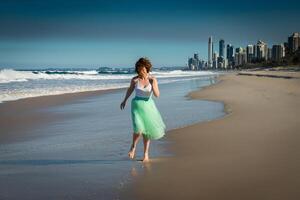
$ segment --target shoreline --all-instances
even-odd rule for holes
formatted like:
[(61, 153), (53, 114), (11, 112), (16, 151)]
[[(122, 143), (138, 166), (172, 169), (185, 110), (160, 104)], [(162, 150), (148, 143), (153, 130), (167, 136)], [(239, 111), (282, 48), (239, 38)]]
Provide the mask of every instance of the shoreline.
[[(221, 74), (217, 77), (216, 78), (217, 82), (211, 85), (205, 86), (197, 90), (189, 92), (184, 96), (192, 100), (200, 100), (211, 101), (219, 103), (222, 103), (224, 105), (224, 109), (223, 111), (225, 114), (222, 118), (226, 117), (226, 116), (231, 114), (232, 112), (231, 108), (230, 107), (226, 102), (216, 99), (204, 98), (206, 97), (198, 98), (193, 96), (194, 92), (205, 91), (205, 90), (209, 90), (214, 87), (219, 87), (216, 85), (222, 84), (223, 80), (222, 81), (222, 77), (230, 74), (234, 74), (236, 72), (232, 72), (228, 74)], [(221, 118), (217, 118), (213, 120), (211, 121), (213, 121)], [(201, 123), (203, 122), (199, 122), (197, 123)]]
[[(296, 78), (289, 79), (260, 76), (243, 76), (236, 73), (217, 77), (222, 80), (213, 85), (189, 93), (188, 95), (193, 99), (223, 102), (226, 114), (223, 118), (206, 122), (202, 122), (182, 128), (171, 130), (165, 138), (172, 143), (167, 148), (174, 153), (175, 157), (160, 159), (155, 157), (152, 162), (144, 164), (144, 170), (142, 174), (136, 177), (135, 181), (121, 192), (121, 196), (125, 199), (184, 199), (263, 199), (291, 199), (300, 198), (300, 192), (296, 189), (300, 187), (300, 161), (296, 158), (300, 155), (299, 136), (300, 127), (299, 123), (300, 109), (300, 80)], [(300, 73), (294, 72), (298, 78)], [(282, 76), (279, 71), (277, 76)]]

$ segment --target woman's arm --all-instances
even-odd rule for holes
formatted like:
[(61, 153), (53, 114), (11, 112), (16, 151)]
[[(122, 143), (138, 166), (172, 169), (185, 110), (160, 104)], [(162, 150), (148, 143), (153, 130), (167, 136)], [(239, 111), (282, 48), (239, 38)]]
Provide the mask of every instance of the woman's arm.
[(122, 110), (125, 106), (127, 100), (130, 96), (134, 90), (135, 84), (135, 78), (134, 76), (131, 80), (131, 82), (129, 88), (127, 90), (126, 95), (123, 101), (120, 106), (120, 107)]
[(160, 93), (157, 80), (155, 77), (151, 76), (152, 83), (152, 87), (154, 96), (158, 98), (160, 95)]

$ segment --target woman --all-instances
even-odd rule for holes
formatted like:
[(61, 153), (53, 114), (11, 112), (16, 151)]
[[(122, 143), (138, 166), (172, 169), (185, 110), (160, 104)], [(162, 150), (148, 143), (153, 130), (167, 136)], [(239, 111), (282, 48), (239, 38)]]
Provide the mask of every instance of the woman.
[(125, 98), (120, 106), (121, 110), (124, 109), (127, 100), (134, 90), (136, 95), (131, 102), (131, 114), (133, 129), (133, 140), (128, 155), (132, 160), (135, 155), (136, 146), (141, 135), (143, 135), (144, 149), (144, 155), (143, 162), (149, 161), (149, 151), (150, 139), (159, 139), (164, 136), (166, 127), (160, 114), (152, 98), (152, 94), (158, 98), (160, 94), (156, 78), (149, 74), (152, 66), (151, 62), (146, 58), (140, 58), (135, 65), (135, 70), (138, 75), (132, 78), (131, 81), (130, 86), (127, 91)]

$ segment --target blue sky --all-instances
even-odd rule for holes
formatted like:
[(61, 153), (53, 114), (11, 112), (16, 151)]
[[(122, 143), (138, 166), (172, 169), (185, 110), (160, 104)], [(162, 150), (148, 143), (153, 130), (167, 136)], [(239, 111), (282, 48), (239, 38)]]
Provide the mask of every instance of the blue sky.
[(255, 0), (242, 2), (237, 0), (217, 1), (186, 0), (182, 1), (135, 0), (127, 1), (123, 0), (109, 1), (94, 0), (86, 1), (80, 0), (66, 1), (9, 0), (0, 2), (0, 68), (33, 68), (56, 67), (97, 67), (101, 66), (120, 67), (131, 67), (140, 56), (148, 56), (156, 67), (167, 66), (182, 66), (186, 64), (187, 58), (197, 52), (202, 59), (207, 59), (207, 41), (209, 36), (213, 35), (216, 50), (218, 49), (217, 42), (221, 38), (235, 46), (244, 46), (250, 43), (254, 43), (259, 39), (266, 41), (269, 45), (285, 42), (291, 33), (300, 31), (299, 19), (300, 15), (298, 10), (300, 3), (294, 0), (278, 1), (261, 1)]

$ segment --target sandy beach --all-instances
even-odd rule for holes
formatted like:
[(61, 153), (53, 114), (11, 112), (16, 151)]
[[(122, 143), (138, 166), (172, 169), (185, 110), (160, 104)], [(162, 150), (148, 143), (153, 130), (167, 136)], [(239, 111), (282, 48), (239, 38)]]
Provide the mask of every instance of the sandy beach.
[[(191, 92), (188, 96), (194, 99), (218, 101), (224, 102), (227, 115), (223, 118), (193, 125), (168, 132), (166, 138), (172, 143), (167, 148), (176, 155), (165, 159), (154, 158), (150, 163), (144, 165), (144, 172), (135, 178), (134, 183), (126, 188), (122, 194), (124, 199), (201, 199), (210, 200), (214, 199), (231, 200), (253, 200), (300, 199), (300, 147), (299, 143), (300, 139), (300, 85), (299, 72), (295, 72), (287, 79), (287, 72), (272, 72), (271, 76), (265, 76), (268, 73), (256, 71), (249, 75), (239, 75), (238, 72), (220, 76), (218, 83), (198, 91)], [(264, 76), (256, 76), (263, 73)]]

